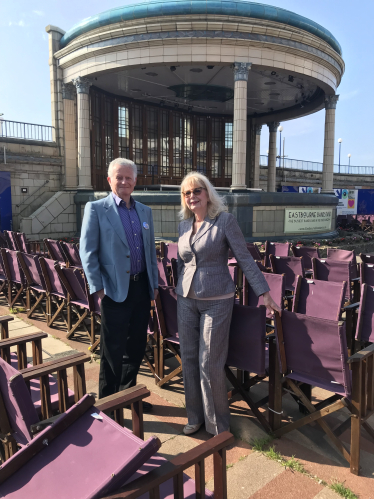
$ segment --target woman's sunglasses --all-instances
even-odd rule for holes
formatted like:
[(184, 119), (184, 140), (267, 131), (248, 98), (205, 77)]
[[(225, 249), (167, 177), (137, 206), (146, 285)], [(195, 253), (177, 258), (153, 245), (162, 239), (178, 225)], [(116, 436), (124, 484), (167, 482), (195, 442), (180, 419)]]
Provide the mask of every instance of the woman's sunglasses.
[(207, 189), (203, 187), (199, 187), (192, 190), (189, 190), (185, 192), (183, 192), (183, 194), (185, 198), (189, 198), (192, 194), (196, 195), (200, 195), (202, 191)]

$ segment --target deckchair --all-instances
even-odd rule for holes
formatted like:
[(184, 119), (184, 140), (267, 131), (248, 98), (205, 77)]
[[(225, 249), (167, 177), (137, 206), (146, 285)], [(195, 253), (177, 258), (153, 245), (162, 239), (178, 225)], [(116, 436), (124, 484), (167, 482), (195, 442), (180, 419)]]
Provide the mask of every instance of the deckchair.
[[(159, 498), (165, 499), (173, 496), (180, 499), (196, 497), (213, 497), (212, 493), (205, 489), (205, 474), (204, 459), (213, 453), (214, 469), (215, 499), (224, 499), (227, 495), (226, 472), (226, 449), (234, 440), (233, 436), (227, 432), (221, 434), (169, 462), (155, 454), (161, 445), (157, 437), (152, 437), (145, 442), (115, 423), (101, 411), (99, 406), (94, 407), (94, 397), (87, 395), (49, 427), (36, 436), (27, 447), (23, 448), (4, 464), (0, 478), (0, 494), (11, 499), (20, 499), (26, 497), (51, 498), (58, 499), (126, 497), (130, 498), (141, 497)], [(196, 483), (184, 474), (183, 470), (195, 465)]]
[(57, 261), (61, 266), (65, 266), (66, 264), (66, 258), (61, 246), (60, 242), (56, 240), (46, 238), (46, 239), (43, 240), (48, 252), (51, 259)]
[[(39, 309), (48, 321), (48, 299), (46, 301), (45, 307), (43, 303), (46, 298), (47, 292), (45, 281), (43, 277), (38, 257), (35, 255), (29, 255), (18, 251), (17, 254), (18, 261), (26, 279), (26, 302), (27, 318), (31, 317), (35, 311)], [(32, 298), (34, 298), (34, 302), (32, 305)]]
[[(160, 387), (175, 377), (182, 373), (182, 362), (180, 354), (177, 318), (177, 297), (174, 287), (166, 286), (159, 286), (159, 294), (155, 302), (155, 310), (153, 327), (155, 336), (155, 340), (157, 344), (158, 358), (158, 372), (156, 372), (156, 384)], [(174, 369), (168, 369), (165, 373), (165, 360), (166, 352), (170, 352), (176, 359), (179, 365)]]
[(366, 345), (369, 343), (374, 343), (374, 287), (368, 284), (364, 283), (361, 289), (361, 295), (358, 313), (357, 321), (356, 338), (361, 344)]
[(360, 284), (367, 284), (371, 286), (374, 286), (374, 263), (367, 263), (361, 262), (360, 265)]
[[(348, 462), (352, 473), (359, 474), (361, 425), (374, 438), (374, 431), (367, 421), (368, 417), (374, 412), (374, 344), (348, 358), (346, 339), (345, 324), (341, 322), (317, 318), (285, 311), (280, 318), (276, 313), (276, 335), (280, 361), (281, 371), (284, 376), (283, 383), (302, 402), (309, 412), (307, 416), (275, 429), (274, 435), (278, 437), (312, 422), (318, 423), (335, 446)], [(306, 383), (330, 392), (331, 396), (322, 402), (314, 405), (310, 402), (300, 388), (299, 383)], [(323, 417), (343, 408), (348, 408), (352, 415), (333, 431)], [(351, 428), (351, 445), (349, 451), (337, 437), (347, 428)], [(282, 407), (276, 407), (280, 411)]]
[(3, 233), (5, 237), (8, 247), (8, 249), (15, 251), (19, 250), (18, 249), (16, 241), (15, 234), (13, 231), (8, 231), (4, 230)]
[(271, 264), (272, 272), (276, 274), (283, 274), (285, 278), (285, 282), (286, 298), (288, 301), (288, 307), (290, 311), (291, 306), (291, 302), (295, 289), (297, 276), (300, 275), (305, 278), (305, 273), (304, 268), (303, 261), (302, 257), (276, 256), (270, 255), (269, 259)]
[(0, 293), (3, 293), (7, 298), (7, 290), (8, 292), (7, 286), (8, 288), (8, 283), (7, 279), (3, 265), (2, 257), (1, 252), (1, 247), (0, 249)]
[(58, 318), (62, 319), (62, 320), (68, 329), (68, 324), (66, 314), (67, 292), (62, 284), (55, 268), (56, 262), (48, 258), (40, 257), (39, 260), (46, 286), (47, 291), (48, 311), (47, 327), (52, 327)]
[[(96, 302), (97, 308), (94, 307), (95, 303), (92, 297), (89, 299), (91, 295), (87, 294), (87, 288), (85, 278), (78, 269), (62, 267), (56, 262), (55, 269), (67, 293), (67, 317), (68, 329), (67, 338), (71, 338), (76, 332), (79, 326), (83, 327), (85, 333), (89, 337), (91, 346), (95, 345), (96, 322), (96, 318), (100, 313), (100, 303)], [(90, 332), (85, 323), (86, 318), (90, 320)], [(73, 320), (73, 311), (77, 317), (75, 323)]]
[(166, 265), (165, 260), (161, 258), (162, 259), (157, 259), (158, 278), (158, 282), (159, 286), (168, 286), (170, 285), (169, 278), (169, 271)]
[(333, 260), (344, 262), (348, 262), (351, 264), (352, 268), (351, 274), (353, 279), (355, 279), (358, 277), (357, 264), (355, 250), (349, 251), (350, 250), (345, 250), (334, 248), (327, 248), (327, 258)]
[(2, 248), (1, 253), (3, 264), (4, 269), (8, 284), (8, 304), (11, 309), (16, 302), (21, 302), (22, 306), (26, 307), (24, 299), (24, 294), (26, 283), (26, 281), (23, 273), (19, 266), (17, 256), (17, 252), (12, 250)]
[(374, 264), (374, 255), (372, 255), (360, 253), (360, 259), (365, 263)]
[(270, 258), (269, 260), (270, 255), (286, 257), (289, 256), (289, 252), (291, 243), (282, 243), (272, 242), (266, 241), (265, 244), (265, 257), (264, 255), (265, 263), (264, 261), (265, 267), (270, 267)]
[(291, 249), (293, 256), (298, 257), (303, 257), (303, 263), (306, 273), (313, 273), (312, 264), (312, 258), (320, 258), (319, 249), (315, 247), (299, 246), (291, 245)]
[[(283, 310), (284, 306), (285, 288), (285, 278), (284, 274), (262, 273), (270, 289), (270, 294), (277, 305)], [(262, 295), (258, 297), (254, 292), (248, 282), (246, 278), (244, 280), (243, 304), (248, 306), (257, 307), (264, 304), (264, 300)], [(271, 318), (270, 312), (266, 310), (266, 314), (267, 320)]]
[(177, 286), (178, 280), (178, 270), (177, 259), (173, 258), (171, 260), (171, 280), (172, 280), (171, 284), (175, 287)]
[(15, 236), (18, 250), (24, 253), (40, 256), (44, 256), (44, 251), (41, 246), (42, 242), (40, 241), (28, 241), (26, 237), (25, 233), (15, 233)]
[[(312, 258), (313, 274), (314, 279), (319, 280), (336, 282), (340, 283), (344, 281), (347, 282), (346, 293), (346, 299), (350, 302), (359, 301), (359, 279), (354, 279), (352, 273), (352, 266), (350, 262), (346, 262), (330, 259), (320, 259)], [(354, 287), (352, 290), (351, 285), (354, 281)]]
[(73, 267), (81, 269), (83, 269), (82, 263), (80, 258), (79, 251), (76, 244), (72, 243), (69, 243), (61, 241), (60, 246), (62, 250), (65, 257), (65, 261), (69, 263), (69, 267)]

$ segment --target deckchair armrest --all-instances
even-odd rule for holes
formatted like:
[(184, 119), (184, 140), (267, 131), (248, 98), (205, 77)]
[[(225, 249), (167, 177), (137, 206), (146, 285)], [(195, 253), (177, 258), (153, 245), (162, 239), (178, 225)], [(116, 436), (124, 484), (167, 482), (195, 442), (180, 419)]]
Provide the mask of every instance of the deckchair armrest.
[(43, 430), (48, 426), (52, 425), (56, 420), (62, 416), (62, 414), (58, 414), (58, 415), (52, 417), (48, 419), (41, 421), (30, 426), (30, 431), (32, 435), (36, 435), (37, 434)]
[(343, 307), (342, 310), (344, 311), (352, 309), (358, 308), (360, 304), (360, 302), (355, 302), (357, 303), (353, 303), (349, 305)]
[(6, 315), (8, 316), (4, 316), (0, 317), (0, 325), (5, 324), (3, 323), (8, 323), (9, 321), (13, 321), (14, 319), (14, 317), (10, 315)]
[(29, 381), (35, 379), (63, 370), (82, 364), (91, 360), (90, 356), (83, 353), (77, 353), (65, 357), (27, 368), (20, 371), (25, 381)]
[(351, 364), (351, 363), (360, 362), (370, 356), (374, 354), (374, 343), (364, 349), (356, 353), (350, 357), (349, 357), (347, 362)]
[[(173, 460), (166, 462), (158, 468), (140, 477), (114, 492), (108, 495), (104, 495), (102, 499), (134, 499), (139, 497), (147, 492), (158, 489), (161, 484), (175, 477), (177, 482), (185, 470), (196, 464), (200, 463), (210, 455), (214, 455), (214, 480), (218, 490), (225, 483), (226, 469), (225, 449), (235, 441), (234, 436), (228, 432), (224, 432), (186, 452), (177, 456)], [(203, 488), (205, 484), (200, 482), (200, 484)], [(178, 495), (177, 497), (183, 497)]]
[(7, 348), (20, 345), (25, 344), (29, 342), (43, 339), (49, 336), (48, 335), (48, 334), (43, 332), (39, 332), (37, 333), (33, 333), (5, 339), (1, 340), (0, 341), (0, 349)]
[(103, 412), (107, 412), (122, 408), (128, 406), (145, 398), (150, 396), (150, 392), (145, 385), (140, 384), (104, 398), (100, 399), (95, 403), (95, 407), (99, 410)]

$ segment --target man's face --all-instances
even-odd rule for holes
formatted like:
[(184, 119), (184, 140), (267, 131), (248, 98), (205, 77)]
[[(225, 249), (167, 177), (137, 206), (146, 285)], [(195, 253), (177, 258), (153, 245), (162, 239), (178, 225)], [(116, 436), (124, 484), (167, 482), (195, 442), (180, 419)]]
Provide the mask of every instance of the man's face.
[(132, 168), (128, 166), (120, 165), (115, 165), (111, 171), (111, 175), (107, 179), (110, 185), (112, 192), (122, 199), (127, 200), (133, 191), (136, 184), (137, 178), (134, 178), (134, 173)]

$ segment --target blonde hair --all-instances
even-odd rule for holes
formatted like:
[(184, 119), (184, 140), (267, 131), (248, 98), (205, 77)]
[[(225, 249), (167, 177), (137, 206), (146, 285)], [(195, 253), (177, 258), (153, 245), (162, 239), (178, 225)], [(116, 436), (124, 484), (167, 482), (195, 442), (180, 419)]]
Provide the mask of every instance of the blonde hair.
[(191, 217), (194, 215), (187, 205), (183, 193), (186, 186), (198, 186), (206, 189), (208, 197), (208, 214), (209, 218), (213, 219), (218, 216), (222, 212), (226, 212), (228, 209), (223, 199), (219, 195), (215, 188), (206, 176), (198, 172), (190, 172), (185, 176), (180, 185), (181, 193), (181, 209), (178, 216), (183, 220)]

